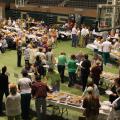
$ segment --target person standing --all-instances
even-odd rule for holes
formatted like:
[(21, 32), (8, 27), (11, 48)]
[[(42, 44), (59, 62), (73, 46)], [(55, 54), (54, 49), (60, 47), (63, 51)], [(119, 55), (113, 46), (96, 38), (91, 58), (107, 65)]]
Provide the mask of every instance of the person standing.
[(107, 119), (108, 120), (120, 120), (120, 88), (117, 88), (116, 93), (117, 91), (118, 98), (114, 100), (111, 106), (112, 106), (112, 110), (111, 110), (109, 115)]
[(102, 46), (103, 40), (102, 38), (98, 44), (98, 53), (101, 57), (102, 55)]
[(21, 97), (19, 93), (17, 93), (17, 86), (15, 84), (11, 84), (10, 87), (10, 93), (6, 100), (6, 114), (8, 118), (8, 120), (13, 120), (15, 117), (15, 120), (21, 120)]
[(54, 70), (51, 68), (50, 69), (49, 67), (48, 72), (46, 76), (47, 81), (49, 81), (51, 89), (53, 90), (51, 91), (60, 91), (60, 77), (58, 73)]
[(24, 53), (24, 57), (25, 63), (29, 63), (30, 57), (30, 50), (29, 45), (25, 48)]
[(76, 56), (75, 55), (71, 55), (71, 57), (67, 64), (68, 68), (69, 78), (69, 82), (68, 87), (74, 86), (74, 84), (76, 81), (76, 72), (77, 68), (76, 61)]
[(41, 81), (41, 80), (40, 76), (36, 76), (35, 80), (36, 78), (36, 80), (32, 85), (32, 97), (35, 98), (35, 105), (37, 114), (38, 120), (46, 120), (45, 115), (46, 117), (46, 102), (47, 92), (51, 92), (47, 85)]
[(96, 84), (93, 84), (95, 83), (91, 80), (92, 81), (88, 81), (87, 85), (82, 95), (82, 98), (85, 98), (88, 94), (87, 89), (88, 87), (92, 87), (93, 89), (93, 91), (94, 97), (99, 98), (99, 94), (100, 96), (99, 91), (99, 90)]
[(87, 83), (88, 77), (90, 73), (91, 62), (90, 61), (88, 58), (88, 55), (86, 53), (84, 56), (84, 59), (82, 63), (81, 64), (81, 79), (83, 87), (83, 91), (84, 91)]
[(116, 78), (114, 81), (114, 83), (111, 89), (112, 93), (112, 94), (109, 95), (109, 100), (112, 104), (114, 100), (118, 98), (118, 96), (116, 91), (119, 87), (120, 89), (120, 78)]
[(20, 79), (19, 78), (18, 84), (18, 88), (20, 92), (21, 96), (21, 102), (22, 116), (23, 120), (29, 120), (29, 113), (30, 107), (31, 93), (31, 86), (32, 82), (31, 79), (28, 78), (28, 76), (27, 71), (23, 71), (22, 74), (23, 77)]
[(22, 45), (21, 41), (18, 42), (17, 51), (17, 66), (20, 67), (21, 67), (21, 63), (22, 53)]
[(96, 53), (97, 55), (98, 51), (98, 46), (100, 41), (100, 37), (98, 35), (94, 41), (94, 53)]
[(46, 71), (44, 67), (43, 68), (43, 64), (39, 56), (36, 56), (36, 60), (34, 64), (35, 69), (36, 69), (40, 76), (45, 77), (46, 73)]
[(9, 94), (9, 87), (8, 89), (9, 84), (8, 75), (6, 75), (7, 67), (5, 66), (3, 67), (2, 68), (2, 73), (0, 75), (0, 115), (4, 114), (3, 113), (3, 107), (2, 105), (3, 101), (3, 97), (5, 93), (6, 98)]
[(94, 97), (93, 90), (93, 88), (92, 87), (88, 87), (87, 90), (88, 94), (83, 100), (83, 108), (85, 108), (84, 115), (86, 116), (86, 120), (97, 120), (98, 118), (100, 105), (99, 98)]
[(81, 45), (79, 44), (80, 42), (80, 28), (77, 28), (77, 46)]
[(90, 73), (92, 79), (95, 85), (96, 84), (98, 87), (100, 79), (100, 75), (102, 72), (101, 65), (100, 67), (100, 62), (98, 60), (95, 65), (95, 66), (92, 67)]
[(60, 52), (62, 53), (58, 56), (58, 66), (57, 64), (58, 71), (60, 75), (61, 81), (61, 83), (64, 83), (64, 77), (65, 65), (67, 61), (66, 54), (64, 52)]
[(86, 46), (88, 42), (89, 30), (83, 25), (81, 30), (81, 34), (80, 47), (86, 47)]
[(77, 34), (76, 23), (72, 29), (72, 47), (76, 47), (77, 45)]
[(54, 68), (55, 63), (56, 63), (54, 55), (52, 51), (52, 48), (50, 47), (49, 46), (48, 51), (46, 54), (47, 65), (49, 65), (49, 68)]
[(103, 58), (104, 62), (105, 65), (110, 62), (109, 60), (110, 58), (110, 54), (112, 46), (110, 41), (109, 43), (109, 39), (107, 37), (106, 41), (103, 42), (102, 45)]

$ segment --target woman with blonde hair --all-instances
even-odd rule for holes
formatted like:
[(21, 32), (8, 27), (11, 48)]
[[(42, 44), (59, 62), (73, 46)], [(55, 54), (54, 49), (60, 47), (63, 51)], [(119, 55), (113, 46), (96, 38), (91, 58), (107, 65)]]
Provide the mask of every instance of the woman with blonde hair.
[(84, 114), (86, 116), (86, 120), (97, 120), (98, 118), (100, 105), (99, 98), (96, 98), (93, 93), (93, 87), (88, 87), (87, 90), (88, 94), (83, 100), (83, 108), (85, 109)]
[(17, 92), (17, 88), (15, 84), (11, 84), (10, 87), (10, 93), (6, 100), (6, 114), (8, 118), (8, 120), (15, 120), (13, 119), (17, 120), (21, 120), (21, 97), (19, 93)]

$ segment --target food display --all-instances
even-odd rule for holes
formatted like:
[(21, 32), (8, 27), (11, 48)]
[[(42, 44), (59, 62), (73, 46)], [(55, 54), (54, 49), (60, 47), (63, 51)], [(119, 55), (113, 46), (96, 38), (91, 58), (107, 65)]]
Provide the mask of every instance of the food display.
[(101, 108), (102, 111), (106, 113), (109, 113), (111, 108), (111, 107), (105, 105), (104, 104)]
[(99, 109), (106, 113), (109, 113), (111, 109), (111, 103), (109, 101), (105, 101), (101, 103), (101, 108)]
[(115, 50), (110, 52), (112, 53), (111, 54), (116, 56), (116, 57), (120, 58), (120, 52)]
[(69, 105), (80, 106), (81, 101), (81, 97), (77, 96), (70, 96), (70, 98), (69, 98), (67, 103), (69, 104)]
[(113, 80), (119, 76), (117, 74), (113, 74), (108, 72), (104, 72), (101, 74), (101, 78), (102, 77), (108, 80)]
[(48, 94), (47, 96), (47, 100), (58, 101), (59, 99), (57, 95), (58, 94)]
[(66, 99), (68, 95), (67, 93), (61, 93), (57, 92), (55, 93), (51, 93), (50, 95), (50, 92), (47, 96), (47, 100), (57, 101), (61, 101), (66, 100)]
[(76, 106), (80, 106), (81, 101), (81, 97), (79, 96), (72, 95), (68, 93), (56, 92), (58, 93), (51, 93), (50, 95), (50, 92), (47, 96), (47, 100), (55, 101), (60, 103), (64, 103), (70, 105)]
[(67, 98), (65, 97), (61, 97), (59, 100), (60, 103), (66, 103), (67, 102)]

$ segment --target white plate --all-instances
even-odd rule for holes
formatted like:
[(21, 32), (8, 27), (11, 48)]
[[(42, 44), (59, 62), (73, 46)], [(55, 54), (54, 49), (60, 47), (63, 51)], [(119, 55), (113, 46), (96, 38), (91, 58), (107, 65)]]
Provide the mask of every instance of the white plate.
[(109, 90), (107, 90), (105, 91), (107, 95), (109, 95), (113, 94), (113, 92)]
[(43, 65), (43, 67), (48, 68), (50, 67), (47, 65)]
[(80, 66), (80, 63), (76, 63), (76, 65)]
[(33, 75), (35, 74), (33, 73), (28, 73), (28, 75), (32, 76)]

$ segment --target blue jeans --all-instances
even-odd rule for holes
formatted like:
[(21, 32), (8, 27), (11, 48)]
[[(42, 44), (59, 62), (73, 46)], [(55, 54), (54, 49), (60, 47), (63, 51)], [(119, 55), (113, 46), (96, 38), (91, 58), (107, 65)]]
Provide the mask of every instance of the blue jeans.
[(77, 35), (76, 34), (72, 34), (72, 47), (76, 47), (77, 45)]

